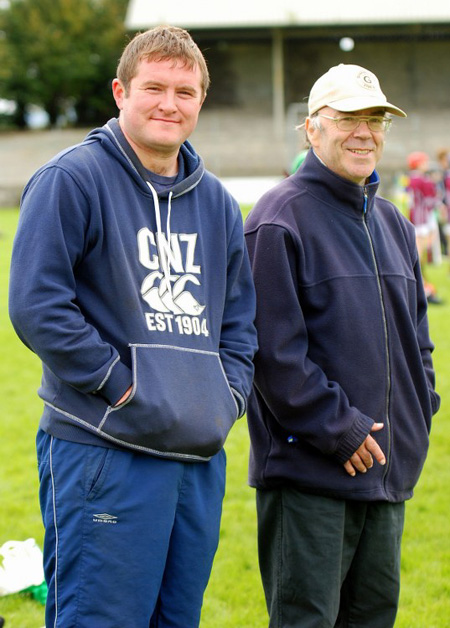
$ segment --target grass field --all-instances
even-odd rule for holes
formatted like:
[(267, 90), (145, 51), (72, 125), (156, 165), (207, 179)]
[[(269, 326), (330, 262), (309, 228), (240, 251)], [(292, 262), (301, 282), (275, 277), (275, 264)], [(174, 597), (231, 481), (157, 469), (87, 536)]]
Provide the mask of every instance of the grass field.
[[(449, 497), (450, 475), (450, 417), (449, 413), (450, 387), (450, 277), (448, 265), (431, 269), (430, 276), (437, 284), (446, 304), (430, 307), (430, 323), (433, 339), (436, 344), (435, 365), (438, 376), (438, 389), (442, 397), (442, 408), (433, 425), (429, 458), (413, 499), (407, 506), (407, 520), (403, 546), (401, 604), (396, 628), (447, 628), (450, 624), (450, 551), (449, 536), (450, 502)], [(42, 547), (43, 532), (37, 497), (38, 486), (34, 446), (34, 438), (42, 406), (36, 392), (40, 377), (40, 363), (15, 337), (7, 316), (7, 286), (10, 251), (18, 214), (16, 210), (0, 210), (0, 387), (4, 410), (0, 421), (0, 494), (1, 498), (0, 545), (9, 540), (23, 540), (33, 536)], [(241, 420), (233, 429), (227, 442), (228, 478), (221, 533), (221, 539), (203, 609), (201, 628), (265, 628), (267, 620), (257, 563), (254, 493), (247, 485), (248, 436), (245, 421)], [(23, 593), (0, 598), (0, 615), (6, 618), (6, 628), (40, 628), (43, 624), (43, 606)]]

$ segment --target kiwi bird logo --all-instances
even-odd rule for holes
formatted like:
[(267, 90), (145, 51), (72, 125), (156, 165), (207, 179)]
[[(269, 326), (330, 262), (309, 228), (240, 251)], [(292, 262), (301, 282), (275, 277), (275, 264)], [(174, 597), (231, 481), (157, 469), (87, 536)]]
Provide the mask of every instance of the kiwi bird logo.
[[(201, 284), (195, 275), (189, 273), (184, 275), (171, 275), (167, 278), (159, 271), (154, 271), (146, 276), (143, 281), (141, 287), (141, 293), (143, 298), (150, 306), (154, 310), (165, 313), (171, 312), (175, 314), (187, 314), (193, 316), (197, 316), (201, 314), (205, 308), (205, 305), (200, 305), (190, 292), (184, 288), (189, 281), (197, 286)], [(174, 285), (168, 285), (169, 282)]]

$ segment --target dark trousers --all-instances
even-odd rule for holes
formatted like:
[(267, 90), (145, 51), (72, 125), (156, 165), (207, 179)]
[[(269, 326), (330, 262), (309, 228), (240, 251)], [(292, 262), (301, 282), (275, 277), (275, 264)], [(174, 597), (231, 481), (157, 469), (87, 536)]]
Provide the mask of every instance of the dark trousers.
[(270, 618), (269, 628), (391, 628), (394, 624), (398, 606), (400, 582), (400, 551), (404, 520), (404, 503), (346, 501), (303, 493), (290, 487), (257, 492), (258, 536), (260, 569)]

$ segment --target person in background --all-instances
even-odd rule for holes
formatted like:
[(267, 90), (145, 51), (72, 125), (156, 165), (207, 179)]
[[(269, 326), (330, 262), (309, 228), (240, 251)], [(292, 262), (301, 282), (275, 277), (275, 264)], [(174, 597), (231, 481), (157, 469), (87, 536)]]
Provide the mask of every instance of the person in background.
[(84, 142), (57, 155), (31, 178), (22, 195), (20, 218), (12, 256), (10, 291), (10, 316), (20, 339), (43, 360), (43, 376), (39, 394), (45, 404), (37, 437), (41, 507), (45, 528), (44, 561), (48, 590), (46, 626), (196, 628), (199, 624), (202, 601), (218, 542), (225, 478), (224, 442), (233, 423), (245, 413), (253, 375), (252, 359), (256, 348), (255, 297), (239, 205), (205, 166), (188, 139), (195, 128), (210, 81), (204, 57), (186, 30), (162, 25), (132, 38), (123, 53), (111, 88), (120, 115), (90, 133)]
[(271, 628), (329, 627), (388, 628), (394, 626), (400, 589), (400, 552), (406, 500), (410, 499), (426, 458), (432, 417), (440, 408), (431, 356), (433, 348), (428, 329), (427, 310), (413, 225), (390, 202), (376, 195), (380, 180), (375, 167), (381, 158), (391, 115), (406, 117), (404, 112), (387, 100), (374, 73), (360, 66), (341, 64), (330, 69), (314, 83), (309, 95), (305, 130), (311, 147), (301, 168), (260, 198), (246, 220), (245, 231), (256, 289), (259, 349), (255, 359), (255, 379), (247, 413), (251, 440), (249, 483), (256, 488), (259, 560)]
[(437, 179), (436, 183), (438, 198), (440, 202), (438, 218), (439, 218), (439, 228), (442, 251), (445, 256), (449, 256), (450, 252), (450, 166), (449, 153), (448, 149), (444, 148), (437, 151)]
[(408, 167), (407, 189), (409, 212), (409, 218), (415, 228), (417, 248), (428, 302), (435, 304), (441, 303), (435, 285), (427, 279), (426, 267), (432, 259), (432, 251), (436, 249), (436, 241), (440, 250), (438, 223), (436, 213), (439, 205), (436, 184), (430, 173), (430, 159), (427, 153), (420, 151), (414, 151), (408, 155), (407, 161)]
[(303, 163), (306, 157), (308, 150), (306, 149), (301, 151), (297, 154), (292, 162), (289, 175), (290, 174), (294, 174)]

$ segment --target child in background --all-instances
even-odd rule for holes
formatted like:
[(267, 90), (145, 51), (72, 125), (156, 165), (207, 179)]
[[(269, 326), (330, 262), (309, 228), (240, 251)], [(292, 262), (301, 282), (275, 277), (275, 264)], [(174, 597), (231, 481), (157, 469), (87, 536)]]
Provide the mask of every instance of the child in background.
[(426, 274), (429, 253), (433, 248), (434, 239), (439, 236), (438, 225), (436, 214), (436, 209), (439, 204), (435, 182), (429, 174), (429, 157), (427, 153), (419, 151), (414, 151), (408, 157), (407, 162), (409, 171), (407, 187), (409, 202), (409, 218), (415, 227), (417, 245), (428, 303), (442, 303), (437, 295), (435, 286), (428, 281)]

